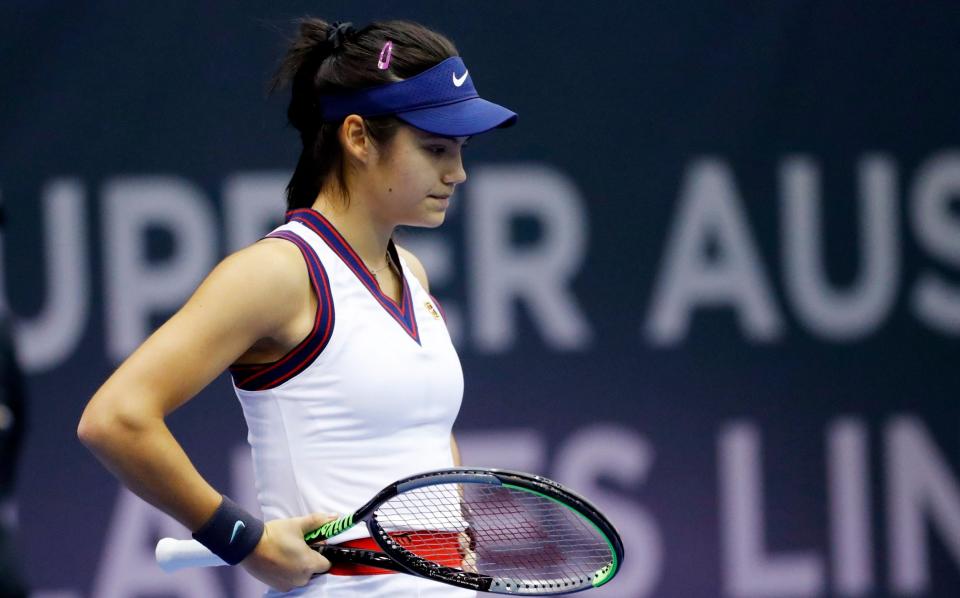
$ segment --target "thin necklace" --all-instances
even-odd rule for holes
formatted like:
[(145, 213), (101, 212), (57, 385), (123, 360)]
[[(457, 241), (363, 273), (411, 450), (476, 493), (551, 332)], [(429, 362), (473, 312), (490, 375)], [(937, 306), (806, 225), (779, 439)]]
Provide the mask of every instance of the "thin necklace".
[(368, 265), (364, 262), (368, 269), (375, 279), (379, 280), (378, 273), (388, 268), (393, 265), (393, 261), (391, 256), (389, 252), (387, 252), (386, 257), (386, 264), (379, 268), (374, 270)]

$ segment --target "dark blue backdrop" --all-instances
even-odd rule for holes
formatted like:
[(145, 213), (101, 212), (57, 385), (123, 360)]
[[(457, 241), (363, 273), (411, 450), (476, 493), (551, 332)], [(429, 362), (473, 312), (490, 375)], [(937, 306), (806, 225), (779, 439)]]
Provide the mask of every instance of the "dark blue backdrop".
[[(456, 334), (468, 384), (458, 427), (467, 463), (525, 468), (556, 477), (595, 499), (627, 535), (628, 560), (608, 596), (952, 596), (960, 592), (960, 441), (958, 435), (960, 300), (960, 124), (957, 114), (960, 11), (951, 3), (777, 1), (744, 3), (408, 2), (234, 3), (13, 2), (0, 7), (0, 194), (6, 211), (5, 294), (20, 323), (17, 340), (29, 383), (30, 427), (17, 494), (20, 556), (38, 596), (257, 595), (241, 575), (196, 573), (167, 577), (153, 569), (149, 553), (156, 536), (186, 532), (124, 493), (74, 437), (83, 404), (127, 352), (182, 301), (219, 256), (254, 238), (283, 213), (281, 190), (299, 151), (296, 135), (284, 125), (285, 98), (263, 95), (293, 17), (308, 13), (331, 19), (413, 18), (448, 34), (457, 44), (481, 93), (520, 112), (519, 127), (477, 138), (468, 151), (468, 176), (446, 225), (432, 232), (404, 231), (401, 238), (424, 260)], [(171, 417), (171, 426), (203, 474), (219, 487), (250, 500), (243, 422), (225, 378)]]

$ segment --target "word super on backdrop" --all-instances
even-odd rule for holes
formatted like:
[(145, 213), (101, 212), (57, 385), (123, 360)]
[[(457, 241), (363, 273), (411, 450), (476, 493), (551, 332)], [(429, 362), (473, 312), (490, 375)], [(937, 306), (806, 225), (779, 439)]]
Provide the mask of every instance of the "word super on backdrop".
[[(16, 493), (16, 550), (35, 595), (44, 597), (255, 596), (260, 590), (240, 571), (161, 573), (152, 562), (153, 541), (187, 531), (121, 488), (74, 437), (82, 406), (117, 364), (175, 309), (222, 256), (257, 239), (283, 217), (283, 188), (299, 153), (297, 135), (284, 125), (284, 97), (263, 95), (293, 17), (308, 13), (362, 24), (379, 17), (411, 17), (453, 37), (483, 94), (520, 112), (518, 127), (473, 139), (465, 160), (469, 179), (456, 193), (447, 223), (435, 231), (403, 230), (398, 237), (425, 262), (462, 356), (467, 388), (457, 431), (467, 463), (527, 470), (552, 476), (595, 500), (624, 533), (627, 555), (621, 575), (598, 595), (628, 597), (960, 596), (960, 74), (960, 13), (953, 2), (891, 3), (794, 1), (634, 3), (492, 2), (469, 4), (421, 1), (288, 3), (279, 9), (250, 1), (172, 7), (161, 3), (7, 3), (0, 9), (3, 92), (0, 96), (0, 198), (4, 206), (5, 298), (17, 321), (17, 347), (28, 380), (29, 424)], [(224, 376), (170, 418), (170, 426), (202, 473), (219, 489), (254, 504), (242, 416)]]

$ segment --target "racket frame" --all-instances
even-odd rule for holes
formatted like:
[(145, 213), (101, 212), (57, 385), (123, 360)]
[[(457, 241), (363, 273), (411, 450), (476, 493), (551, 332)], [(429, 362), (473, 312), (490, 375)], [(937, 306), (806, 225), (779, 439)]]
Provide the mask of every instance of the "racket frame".
[[(585, 499), (554, 481), (539, 476), (502, 469), (451, 468), (411, 476), (387, 486), (354, 513), (330, 522), (305, 535), (305, 541), (322, 554), (338, 562), (353, 562), (396, 571), (404, 571), (437, 581), (472, 590), (517, 595), (543, 595), (580, 591), (605, 584), (617, 573), (622, 563), (623, 551), (622, 541), (612, 524)], [(423, 558), (408, 550), (390, 536), (379, 524), (374, 514), (383, 503), (400, 494), (426, 486), (455, 483), (486, 484), (507, 487), (536, 494), (573, 511), (606, 539), (613, 561), (590, 576), (564, 582), (493, 577), (438, 564)], [(383, 550), (383, 554), (367, 550), (347, 548), (324, 543), (328, 539), (360, 523), (365, 522), (373, 541)]]

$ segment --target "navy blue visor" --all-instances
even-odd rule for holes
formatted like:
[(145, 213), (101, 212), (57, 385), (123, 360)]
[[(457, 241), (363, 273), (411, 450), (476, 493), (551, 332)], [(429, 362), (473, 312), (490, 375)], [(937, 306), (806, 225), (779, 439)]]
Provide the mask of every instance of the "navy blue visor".
[(351, 114), (367, 117), (394, 115), (401, 120), (415, 127), (433, 134), (453, 137), (475, 135), (499, 127), (507, 127), (517, 122), (517, 114), (504, 107), (480, 98), (462, 60), (458, 57), (451, 57), (415, 76), (405, 80), (347, 93), (325, 96), (320, 99), (323, 122), (336, 122)]

